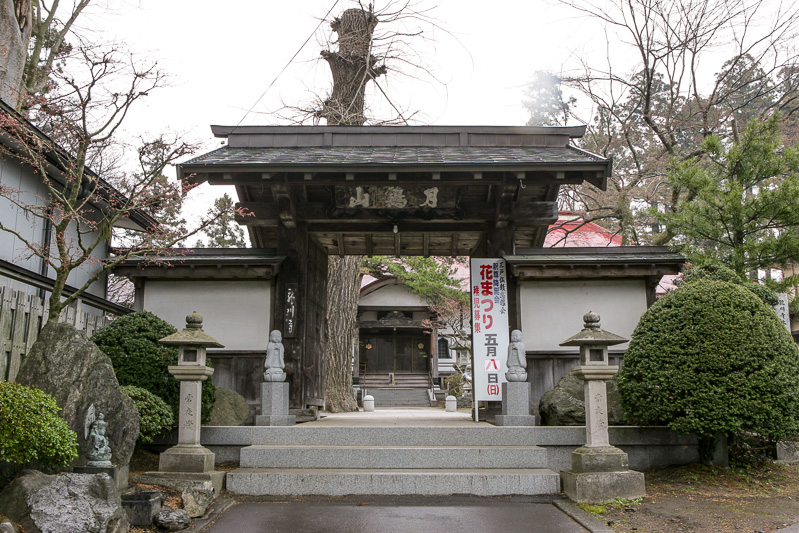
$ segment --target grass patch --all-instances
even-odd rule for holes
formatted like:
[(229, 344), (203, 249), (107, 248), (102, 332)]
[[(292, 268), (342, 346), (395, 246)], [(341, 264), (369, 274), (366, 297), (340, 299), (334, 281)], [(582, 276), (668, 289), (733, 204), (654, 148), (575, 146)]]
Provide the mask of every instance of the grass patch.
[(608, 511), (605, 506), (596, 504), (578, 503), (579, 507), (586, 512), (594, 516), (599, 517)]

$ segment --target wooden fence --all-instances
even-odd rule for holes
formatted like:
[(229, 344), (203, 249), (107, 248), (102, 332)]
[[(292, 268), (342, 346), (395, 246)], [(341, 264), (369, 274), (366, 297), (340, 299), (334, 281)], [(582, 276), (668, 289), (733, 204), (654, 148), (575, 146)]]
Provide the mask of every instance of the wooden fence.
[[(14, 381), (24, 358), (38, 337), (39, 331), (47, 321), (49, 314), (45, 301), (35, 295), (31, 295), (23, 291), (16, 291), (3, 285), (0, 289), (0, 380)], [(59, 318), (59, 322), (66, 322), (85, 332), (89, 336), (111, 321), (105, 315), (101, 316), (87, 313), (82, 310), (82, 302), (78, 299), (74, 304), (63, 310)]]

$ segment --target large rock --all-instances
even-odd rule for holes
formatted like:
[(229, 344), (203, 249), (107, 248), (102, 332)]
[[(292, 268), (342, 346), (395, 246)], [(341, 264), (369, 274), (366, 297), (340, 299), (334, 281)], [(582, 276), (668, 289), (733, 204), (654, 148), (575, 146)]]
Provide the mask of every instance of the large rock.
[(68, 324), (50, 324), (45, 325), (20, 369), (17, 379), (20, 383), (40, 389), (54, 397), (58, 406), (62, 409), (61, 416), (78, 435), (78, 458), (73, 465), (86, 465), (89, 446), (84, 436), (86, 415), (91, 405), (95, 405), (96, 413), (103, 413), (108, 424), (107, 434), (112, 452), (112, 463), (123, 467), (128, 465), (138, 436), (139, 426), (138, 412), (132, 400), (121, 392), (109, 358), (81, 331)]
[(154, 518), (155, 525), (160, 529), (171, 531), (179, 531), (188, 528), (191, 524), (191, 519), (188, 513), (183, 509), (170, 509), (168, 508), (158, 512)]
[[(585, 406), (584, 381), (575, 376), (576, 369), (572, 369), (559, 381), (553, 389), (542, 395), (539, 404), (539, 411), (542, 425), (553, 426), (585, 426)], [(609, 425), (625, 425), (618, 386), (615, 378), (607, 382), (607, 397)]]
[(238, 426), (246, 423), (250, 415), (250, 407), (246, 400), (243, 396), (232, 390), (216, 387), (216, 398), (211, 412), (210, 419), (207, 425), (216, 426)]
[(50, 533), (72, 533), (76, 532), (97, 533), (123, 533), (128, 531), (128, 518), (121, 505), (120, 497), (112, 480), (107, 474), (70, 474), (48, 475), (32, 470), (27, 470), (0, 493), (0, 514), (4, 514), (21, 525), (27, 533), (45, 532)]

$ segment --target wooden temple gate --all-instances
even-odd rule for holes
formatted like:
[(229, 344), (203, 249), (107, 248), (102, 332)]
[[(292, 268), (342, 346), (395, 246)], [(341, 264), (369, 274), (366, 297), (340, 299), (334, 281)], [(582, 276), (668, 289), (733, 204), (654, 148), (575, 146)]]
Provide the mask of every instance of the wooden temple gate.
[[(328, 255), (448, 256), (501, 257), (542, 246), (548, 226), (557, 220), (557, 198), (560, 185), (588, 182), (604, 189), (612, 162), (569, 145), (571, 139), (583, 136), (586, 127), (366, 126), (213, 126), (215, 136), (228, 139), (225, 146), (179, 165), (179, 177), (188, 181), (237, 186), (240, 205), (252, 214), (237, 220), (247, 226), (253, 248), (268, 249), (285, 258), (278, 272), (273, 300), (272, 328), (283, 330), (287, 365), (291, 367), (291, 407), (324, 405), (324, 352)], [(517, 293), (510, 279), (510, 327), (521, 324)]]

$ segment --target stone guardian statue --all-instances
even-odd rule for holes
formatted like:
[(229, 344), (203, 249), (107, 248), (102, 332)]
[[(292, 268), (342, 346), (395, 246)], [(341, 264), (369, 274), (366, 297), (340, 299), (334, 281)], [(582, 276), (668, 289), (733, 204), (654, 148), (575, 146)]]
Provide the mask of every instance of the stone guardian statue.
[(513, 330), (511, 333), (511, 341), (508, 347), (508, 353), (506, 365), (508, 370), (506, 373), (506, 378), (508, 382), (523, 382), (527, 380), (527, 375), (526, 368), (527, 364), (525, 347), (522, 341), (522, 332), (519, 330)]
[(278, 330), (273, 330), (270, 334), (270, 339), (267, 345), (265, 364), (264, 381), (269, 382), (281, 382), (285, 380), (286, 376), (284, 369), (285, 365), (284, 360), (284, 348), (282, 344), (282, 333)]
[(106, 435), (107, 423), (104, 419), (103, 413), (99, 413), (95, 419), (95, 407), (92, 403), (86, 416), (85, 435), (89, 445), (89, 450), (87, 454), (88, 466), (102, 467), (111, 465), (112, 452), (109, 445), (109, 441)]

